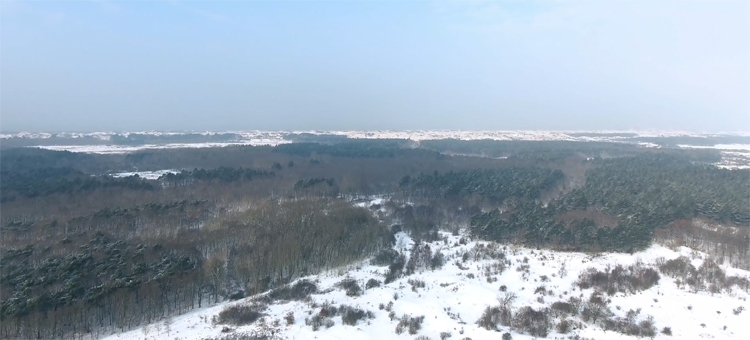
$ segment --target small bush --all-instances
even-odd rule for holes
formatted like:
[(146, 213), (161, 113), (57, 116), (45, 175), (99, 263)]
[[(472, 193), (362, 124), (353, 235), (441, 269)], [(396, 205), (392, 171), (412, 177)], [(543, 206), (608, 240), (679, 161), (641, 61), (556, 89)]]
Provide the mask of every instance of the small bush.
[(443, 254), (443, 253), (438, 250), (439, 251), (436, 251), (432, 258), (430, 262), (430, 266), (432, 270), (436, 270), (437, 269), (442, 268), (445, 263), (445, 258)]
[(440, 338), (441, 340), (445, 340), (451, 337), (453, 335), (449, 332), (441, 332), (440, 334)]
[(509, 333), (507, 332), (502, 335), (502, 340), (512, 340), (512, 335)]
[(672, 335), (672, 331), (670, 327), (664, 327), (662, 330), (662, 334), (664, 334), (670, 336)]
[(295, 321), (294, 313), (290, 311), (290, 312), (287, 313), (284, 318), (286, 322), (287, 326), (292, 325), (296, 322)]

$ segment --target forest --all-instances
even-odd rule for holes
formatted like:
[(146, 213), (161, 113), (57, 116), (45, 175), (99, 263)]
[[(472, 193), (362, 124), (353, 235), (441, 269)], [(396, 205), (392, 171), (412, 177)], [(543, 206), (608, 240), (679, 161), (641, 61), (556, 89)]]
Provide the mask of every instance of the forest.
[[(562, 250), (634, 252), (657, 242), (690, 245), (729, 259), (739, 267), (750, 268), (748, 249), (750, 230), (750, 170), (726, 170), (712, 165), (722, 156), (712, 150), (651, 149), (623, 143), (556, 141), (456, 141), (362, 140), (301, 134), (294, 137), (294, 143), (271, 146), (233, 146), (212, 148), (145, 150), (122, 154), (89, 154), (26, 148), (4, 148), (0, 154), (0, 267), (0, 338), (94, 338), (216, 303), (274, 289), (303, 276), (346, 266), (375, 255), (385, 258), (397, 232), (404, 231), (416, 239), (434, 239), (437, 231), (467, 228), (475, 238)], [(120, 172), (173, 170), (157, 179), (112, 176)], [(356, 205), (363, 198), (383, 198), (377, 210)], [(135, 135), (118, 143), (138, 142)]]

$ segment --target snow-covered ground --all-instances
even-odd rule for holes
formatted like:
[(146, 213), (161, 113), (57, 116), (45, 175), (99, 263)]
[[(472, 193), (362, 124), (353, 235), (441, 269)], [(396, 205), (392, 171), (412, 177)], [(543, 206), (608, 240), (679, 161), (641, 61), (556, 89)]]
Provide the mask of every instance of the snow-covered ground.
[(38, 148), (56, 151), (64, 151), (99, 154), (118, 154), (131, 153), (136, 151), (152, 149), (170, 149), (193, 148), (207, 148), (246, 145), (257, 146), (273, 146), (292, 142), (284, 140), (260, 139), (250, 139), (233, 142), (219, 142), (197, 143), (179, 143), (157, 144), (129, 145), (48, 145), (34, 146)]
[(722, 155), (722, 161), (716, 164), (719, 167), (729, 169), (750, 169), (750, 144), (719, 144), (710, 146), (677, 145), (682, 148), (707, 149), (712, 149), (719, 150)]
[[(273, 332), (273, 338), (294, 339), (414, 339), (417, 335), (395, 333), (399, 317), (405, 314), (425, 317), (418, 334), (440, 340), (440, 332), (451, 332), (451, 339), (499, 339), (504, 332), (511, 332), (513, 339), (533, 339), (530, 335), (521, 334), (503, 327), (498, 331), (482, 329), (476, 323), (486, 307), (498, 305), (498, 298), (504, 296), (501, 286), (518, 296), (513, 304), (514, 310), (526, 306), (537, 309), (547, 307), (557, 301), (566, 301), (573, 296), (586, 301), (594, 289), (581, 290), (575, 283), (581, 273), (590, 267), (601, 269), (609, 266), (634, 264), (639, 261), (654, 268), (657, 261), (687, 255), (697, 267), (706, 258), (705, 254), (686, 248), (670, 249), (657, 245), (636, 254), (606, 254), (596, 255), (539, 250), (507, 245), (497, 245), (497, 249), (504, 254), (505, 261), (510, 263), (500, 275), (490, 275), (498, 280), (488, 280), (485, 270), (500, 260), (475, 255), (480, 244), (486, 249), (493, 243), (478, 241), (461, 242), (461, 237), (442, 232), (442, 239), (428, 244), (433, 252), (440, 250), (447, 260), (442, 268), (434, 270), (426, 269), (375, 288), (364, 289), (366, 282), (372, 278), (382, 282), (388, 267), (372, 265), (367, 261), (318, 275), (305, 277), (315, 282), (324, 293), (312, 295), (309, 301), (278, 302), (269, 306), (262, 321), (239, 327), (212, 324), (212, 318), (228, 306), (249, 303), (254, 297), (202, 309), (171, 319), (168, 335), (163, 322), (112, 336), (107, 339), (199, 339), (226, 335), (221, 329), (234, 333)], [(653, 315), (658, 339), (750, 339), (748, 293), (737, 289), (719, 294), (713, 294), (703, 291), (693, 292), (679, 287), (672, 278), (662, 274), (658, 285), (631, 295), (620, 293), (611, 296), (608, 306), (616, 316), (625, 317), (627, 310), (641, 310), (636, 322)], [(327, 302), (336, 305), (348, 305), (373, 312), (375, 318), (362, 320), (355, 326), (344, 325), (340, 316), (332, 318), (334, 325), (314, 331), (304, 320), (320, 312), (320, 305)], [(553, 326), (547, 338), (566, 338), (573, 334), (596, 339), (635, 339), (612, 331), (605, 331), (597, 325), (585, 324), (568, 334), (557, 334)], [(345, 278), (355, 278), (364, 291), (361, 296), (349, 296), (336, 285)], [(405, 234), (399, 232), (394, 248), (407, 255), (414, 242)], [(727, 275), (750, 276), (750, 272), (723, 266)], [(425, 284), (424, 288), (413, 288), (408, 280), (422, 280)], [(290, 312), (294, 317), (294, 322), (288, 325), (284, 318)], [(661, 334), (663, 327), (671, 327), (672, 336)], [(543, 284), (548, 294), (534, 293)], [(742, 306), (746, 311), (737, 315), (732, 311)], [(392, 321), (387, 308), (395, 313), (396, 319)]]

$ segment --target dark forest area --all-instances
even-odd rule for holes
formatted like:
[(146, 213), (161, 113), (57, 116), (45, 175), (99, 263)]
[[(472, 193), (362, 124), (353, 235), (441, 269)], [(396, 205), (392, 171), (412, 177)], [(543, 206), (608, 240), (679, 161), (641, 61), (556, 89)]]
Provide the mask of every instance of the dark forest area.
[[(631, 252), (647, 248), (652, 242), (688, 244), (720, 256), (743, 268), (750, 268), (748, 248), (750, 225), (750, 170), (722, 170), (711, 164), (721, 158), (718, 152), (707, 150), (649, 149), (623, 143), (479, 141), (354, 140), (300, 135), (297, 143), (275, 146), (236, 146), (195, 149), (146, 150), (123, 154), (88, 154), (30, 148), (6, 148), (0, 154), (1, 253), (0, 262), (0, 338), (68, 338), (100, 335), (133, 327), (223, 301), (267, 291), (304, 276), (354, 263), (393, 245), (395, 232), (404, 231), (416, 239), (434, 239), (438, 230), (468, 229), (475, 238), (562, 250)], [(174, 170), (156, 179), (111, 176), (120, 172)], [(383, 197), (386, 214), (353, 204), (368, 197)]]

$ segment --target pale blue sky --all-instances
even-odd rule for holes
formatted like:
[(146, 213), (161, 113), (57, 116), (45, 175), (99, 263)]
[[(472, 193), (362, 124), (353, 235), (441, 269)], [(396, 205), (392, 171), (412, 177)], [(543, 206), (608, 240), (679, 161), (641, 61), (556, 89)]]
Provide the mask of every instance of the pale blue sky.
[(603, 1), (589, 2), (459, 1), (267, 1), (1, 1), (0, 6), (0, 126), (3, 131), (177, 130), (306, 129), (615, 129), (750, 130), (750, 1)]

